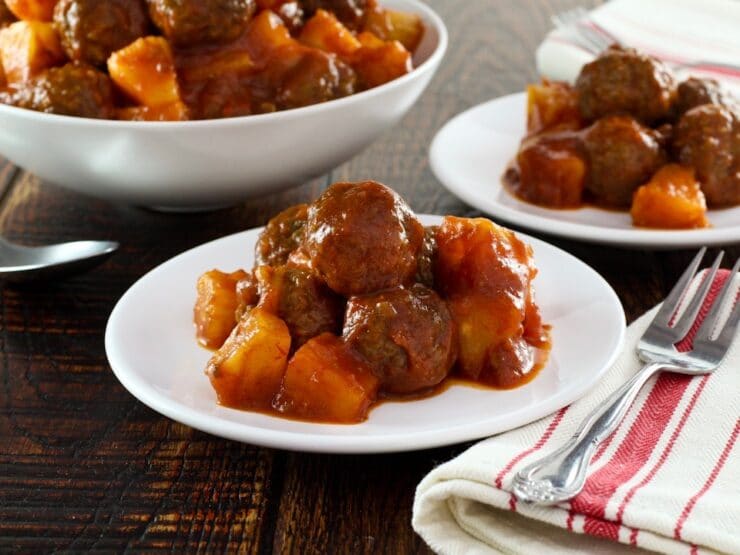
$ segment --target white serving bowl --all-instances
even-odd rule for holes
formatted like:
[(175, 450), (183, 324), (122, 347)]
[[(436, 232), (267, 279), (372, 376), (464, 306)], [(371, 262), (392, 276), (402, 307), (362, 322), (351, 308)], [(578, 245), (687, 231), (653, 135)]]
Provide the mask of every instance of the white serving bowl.
[(307, 107), (267, 114), (221, 119), (184, 122), (134, 122), (90, 119), (46, 114), (0, 104), (0, 153), (11, 161), (48, 181), (79, 192), (114, 201), (164, 208), (187, 210), (227, 204), (291, 187), (322, 174), (361, 151), (383, 132), (397, 123), (423, 92), (440, 64), (447, 46), (447, 32), (443, 22), (435, 12), (418, 0), (383, 0), (388, 7), (420, 14), (425, 24), (424, 37), (414, 56), (415, 69), (408, 74), (378, 87), (347, 97)]

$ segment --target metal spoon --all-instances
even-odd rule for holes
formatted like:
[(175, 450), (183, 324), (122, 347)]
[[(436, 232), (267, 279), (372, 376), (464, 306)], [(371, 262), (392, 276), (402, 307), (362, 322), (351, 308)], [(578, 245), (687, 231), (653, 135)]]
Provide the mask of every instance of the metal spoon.
[(31, 247), (14, 244), (0, 237), (0, 280), (19, 282), (36, 279), (43, 279), (82, 271), (90, 268), (100, 263), (114, 252), (119, 246), (118, 242), (106, 241), (78, 241), (45, 246)]

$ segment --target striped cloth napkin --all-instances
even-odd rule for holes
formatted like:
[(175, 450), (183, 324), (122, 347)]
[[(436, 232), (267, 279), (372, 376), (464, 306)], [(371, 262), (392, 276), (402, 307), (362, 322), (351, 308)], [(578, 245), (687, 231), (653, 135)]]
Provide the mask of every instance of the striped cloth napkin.
[[(736, 444), (740, 430), (740, 340), (736, 340), (722, 366), (711, 375), (691, 377), (664, 372), (647, 382), (619, 428), (598, 450), (583, 492), (571, 501), (547, 508), (522, 504), (510, 493), (514, 474), (537, 457), (563, 444), (575, 431), (586, 415), (641, 367), (635, 353), (636, 344), (657, 311), (657, 306), (628, 327), (624, 353), (598, 386), (584, 398), (540, 421), (480, 442), (452, 460), (434, 469), (418, 486), (413, 511), (413, 527), (436, 552), (447, 554), (511, 553), (540, 555), (551, 554), (636, 552), (635, 548), (678, 554), (721, 553), (740, 554), (740, 445)], [(719, 273), (699, 318), (704, 316), (730, 272)], [(696, 327), (678, 348), (688, 349)]]
[[(740, 92), (740, 5), (737, 0), (612, 0), (589, 12), (590, 24), (604, 30), (622, 44), (633, 47), (661, 59), (672, 67), (680, 80), (690, 75), (716, 78), (736, 92)], [(541, 76), (554, 80), (574, 81), (583, 64), (593, 60), (593, 55), (579, 45), (579, 40), (572, 29), (556, 29), (548, 34), (536, 52), (537, 69)]]

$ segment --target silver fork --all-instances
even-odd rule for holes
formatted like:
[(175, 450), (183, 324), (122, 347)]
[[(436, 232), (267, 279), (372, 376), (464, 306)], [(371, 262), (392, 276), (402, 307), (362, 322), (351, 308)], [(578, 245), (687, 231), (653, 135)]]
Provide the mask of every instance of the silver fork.
[[(645, 382), (656, 373), (665, 370), (691, 375), (699, 375), (712, 372), (719, 366), (729, 349), (740, 323), (740, 302), (736, 303), (735, 279), (740, 269), (740, 258), (735, 264), (722, 290), (697, 332), (691, 352), (676, 351), (675, 344), (685, 338), (695, 321), (710, 289), (724, 254), (720, 252), (681, 316), (672, 324), (707, 249), (702, 248), (676, 284), (638, 343), (637, 354), (645, 364), (639, 372), (593, 411), (567, 443), (552, 453), (526, 466), (515, 475), (512, 492), (522, 501), (542, 505), (551, 505), (574, 497), (581, 491), (585, 483), (588, 466), (598, 446), (616, 429)], [(735, 304), (723, 327), (718, 330), (722, 309), (728, 304)]]
[[(551, 21), (556, 28), (563, 29), (572, 29), (575, 33), (574, 38), (580, 46), (592, 54), (597, 55), (610, 46), (615, 44), (619, 45), (620, 41), (604, 29), (594, 24), (589, 16), (589, 11), (582, 6), (555, 14), (551, 17)], [(736, 71), (740, 70), (740, 66), (733, 64), (703, 60), (688, 61), (679, 63), (663, 61), (676, 70), (710, 66), (715, 68)]]

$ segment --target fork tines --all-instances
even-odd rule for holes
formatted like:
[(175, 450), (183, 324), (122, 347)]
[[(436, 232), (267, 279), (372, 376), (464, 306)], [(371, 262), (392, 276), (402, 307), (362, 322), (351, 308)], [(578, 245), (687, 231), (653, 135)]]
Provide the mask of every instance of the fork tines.
[[(687, 294), (703, 258), (707, 247), (703, 247), (695, 257), (665, 300), (654, 321), (668, 328), (670, 332), (671, 339), (675, 344), (686, 337), (704, 304), (715, 279), (724, 255), (724, 251), (719, 252), (711, 267), (703, 277), (702, 282), (681, 315), (677, 315), (677, 307), (681, 305)], [(737, 329), (740, 318), (740, 304), (731, 299), (731, 295), (738, 295), (735, 291), (735, 277), (740, 269), (740, 259), (738, 259), (726, 281), (721, 292), (714, 301), (712, 307), (706, 316), (695, 337), (694, 342), (706, 342), (711, 340), (712, 334), (718, 325), (723, 307), (729, 303), (735, 303), (734, 308), (716, 340), (728, 344), (732, 340)]]

